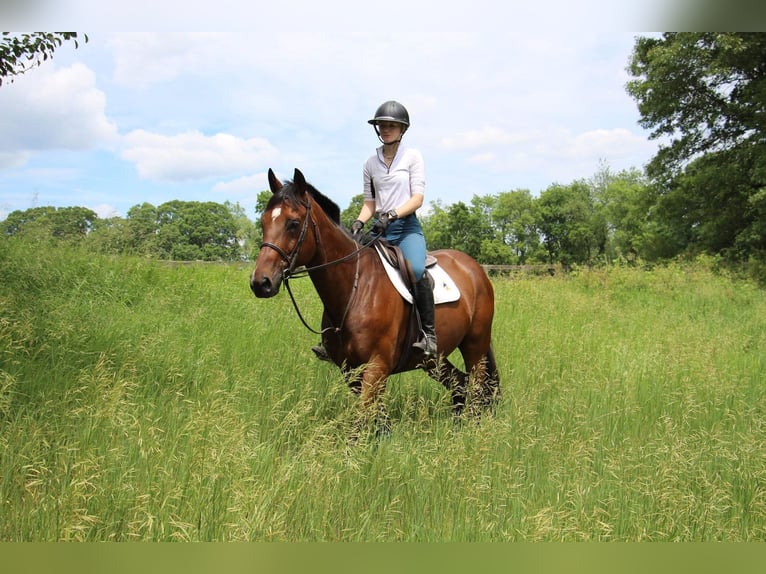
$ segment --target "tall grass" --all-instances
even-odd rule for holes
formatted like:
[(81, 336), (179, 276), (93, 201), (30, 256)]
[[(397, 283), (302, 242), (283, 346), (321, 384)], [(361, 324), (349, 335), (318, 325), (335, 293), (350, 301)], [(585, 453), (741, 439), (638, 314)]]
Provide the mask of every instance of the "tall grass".
[[(385, 399), (394, 427), (389, 437), (348, 443), (357, 404), (334, 367), (312, 359), (313, 336), (299, 323), (287, 296), (257, 301), (248, 289), (248, 265), (174, 265), (137, 259), (100, 257), (70, 249), (38, 250), (27, 244), (3, 240), (0, 251), (0, 540), (342, 540), (346, 541), (659, 540), (766, 540), (766, 360), (766, 293), (754, 286), (700, 269), (675, 266), (647, 271), (615, 268), (562, 277), (496, 281), (495, 349), (505, 396), (494, 417), (454, 424), (447, 391), (418, 372), (391, 377)], [(320, 306), (308, 281), (294, 285), (302, 310), (318, 325)]]

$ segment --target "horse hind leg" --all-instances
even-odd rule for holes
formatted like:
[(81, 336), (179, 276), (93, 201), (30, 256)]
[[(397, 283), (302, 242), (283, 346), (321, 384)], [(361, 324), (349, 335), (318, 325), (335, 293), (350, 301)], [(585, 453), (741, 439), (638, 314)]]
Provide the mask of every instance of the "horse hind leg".
[(479, 415), (483, 412), (488, 411), (492, 412), (499, 401), (501, 395), (499, 375), (491, 345), (484, 354), (478, 358), (471, 358), (464, 356), (468, 369), (468, 378), (466, 400), (471, 415)]
[(451, 393), (453, 412), (454, 416), (459, 416), (465, 407), (468, 381), (468, 375), (456, 367), (445, 357), (441, 356), (431, 365), (427, 369), (428, 375), (442, 384)]
[(478, 382), (477, 397), (479, 407), (484, 410), (493, 410), (501, 398), (500, 380), (493, 350), (491, 346), (482, 362), (482, 376)]

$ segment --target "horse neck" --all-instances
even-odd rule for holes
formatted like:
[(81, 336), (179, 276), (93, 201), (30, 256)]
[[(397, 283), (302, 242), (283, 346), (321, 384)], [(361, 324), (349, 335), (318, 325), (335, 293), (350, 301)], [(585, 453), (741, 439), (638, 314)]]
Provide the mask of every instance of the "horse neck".
[(329, 220), (325, 214), (322, 212), (316, 216), (314, 230), (316, 247), (314, 256), (307, 265), (308, 268), (319, 267), (319, 269), (308, 272), (316, 290), (326, 307), (330, 307), (334, 302), (345, 305), (354, 287), (358, 266), (358, 257), (353, 256), (344, 261), (340, 261), (354, 252), (359, 246), (339, 227)]

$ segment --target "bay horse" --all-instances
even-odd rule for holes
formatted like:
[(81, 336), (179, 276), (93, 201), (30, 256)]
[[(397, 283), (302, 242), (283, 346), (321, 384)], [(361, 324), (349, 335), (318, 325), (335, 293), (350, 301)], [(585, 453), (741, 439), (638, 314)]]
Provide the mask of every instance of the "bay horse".
[[(381, 413), (380, 401), (388, 376), (397, 372), (422, 369), (450, 390), (454, 414), (459, 415), (469, 399), (484, 409), (494, 406), (500, 395), (499, 377), (491, 344), (491, 334), (494, 311), (494, 292), (491, 282), (481, 266), (467, 254), (456, 250), (439, 250), (430, 252), (459, 288), (460, 296), (457, 301), (436, 304), (435, 319), (439, 358), (425, 362), (422, 351), (411, 349), (407, 334), (412, 307), (393, 286), (375, 249), (360, 246), (341, 224), (339, 207), (308, 183), (299, 169), (295, 170), (293, 180), (281, 183), (270, 168), (268, 178), (272, 195), (261, 217), (263, 236), (255, 268), (250, 276), (250, 287), (257, 298), (268, 298), (278, 294), (283, 280), (289, 289), (289, 279), (300, 266), (309, 276), (324, 306), (322, 340), (329, 357), (343, 372), (350, 387), (359, 396), (362, 407), (375, 407)], [(467, 372), (460, 371), (446, 358), (454, 349), (459, 349)]]

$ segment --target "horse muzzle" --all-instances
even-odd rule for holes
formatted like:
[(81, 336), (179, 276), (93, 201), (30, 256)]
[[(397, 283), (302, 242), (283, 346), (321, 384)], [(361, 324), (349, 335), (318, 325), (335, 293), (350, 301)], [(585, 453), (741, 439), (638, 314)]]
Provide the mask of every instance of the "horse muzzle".
[(261, 298), (269, 298), (275, 296), (279, 291), (282, 281), (282, 273), (279, 272), (271, 276), (261, 273), (260, 274), (256, 268), (251, 275), (250, 280), (250, 287), (256, 297)]

